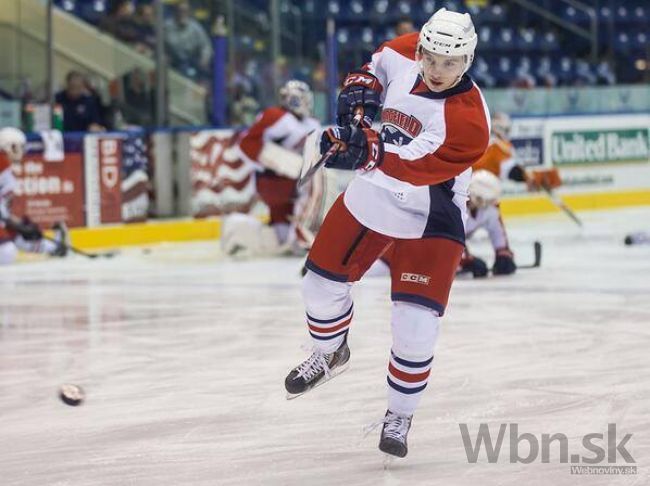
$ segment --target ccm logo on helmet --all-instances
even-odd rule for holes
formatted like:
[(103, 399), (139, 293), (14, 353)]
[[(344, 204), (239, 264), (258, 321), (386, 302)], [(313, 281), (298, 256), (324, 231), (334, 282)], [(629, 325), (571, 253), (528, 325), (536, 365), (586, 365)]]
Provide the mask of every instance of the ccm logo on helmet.
[(430, 277), (425, 275), (416, 274), (410, 273), (401, 273), (401, 281), (421, 284), (428, 285), (430, 281)]

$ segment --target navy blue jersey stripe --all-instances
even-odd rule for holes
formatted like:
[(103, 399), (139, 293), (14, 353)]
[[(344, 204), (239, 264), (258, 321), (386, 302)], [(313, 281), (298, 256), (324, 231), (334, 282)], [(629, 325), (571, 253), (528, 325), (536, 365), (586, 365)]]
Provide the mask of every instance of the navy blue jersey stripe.
[(443, 183), (429, 186), (429, 194), (430, 202), (427, 223), (423, 233), (423, 237), (440, 236), (446, 236), (464, 244), (465, 240), (465, 232), (460, 209), (453, 201), (454, 194), (452, 188), (454, 184), (453, 179)]

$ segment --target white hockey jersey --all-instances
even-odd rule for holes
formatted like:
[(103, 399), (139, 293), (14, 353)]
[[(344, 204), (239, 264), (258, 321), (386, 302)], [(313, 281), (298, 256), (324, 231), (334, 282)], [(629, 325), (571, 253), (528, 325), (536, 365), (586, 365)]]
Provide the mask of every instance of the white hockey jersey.
[(466, 224), (466, 235), (469, 239), (474, 232), (481, 228), (486, 229), (493, 247), (495, 251), (509, 248), (506, 231), (501, 216), (499, 208), (493, 204), (489, 206), (469, 211), (468, 218)]
[(346, 206), (358, 221), (373, 230), (396, 238), (445, 237), (464, 243), (467, 194), (472, 165), (479, 159), (487, 148), (489, 137), (489, 112), (479, 88), (466, 74), (454, 88), (438, 93), (430, 91), (423, 82), (415, 57), (418, 34), (413, 32), (383, 44), (363, 69), (376, 77), (382, 87), (381, 98), (383, 109), (381, 119), (381, 136), (384, 142), (385, 154), (383, 164), (377, 169), (365, 173), (359, 172), (347, 188), (344, 198)]

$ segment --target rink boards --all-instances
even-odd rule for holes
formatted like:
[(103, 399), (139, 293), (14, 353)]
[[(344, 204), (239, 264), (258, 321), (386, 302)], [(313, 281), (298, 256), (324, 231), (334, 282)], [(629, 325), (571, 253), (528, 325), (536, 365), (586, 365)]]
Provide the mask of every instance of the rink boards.
[[(250, 210), (255, 202), (254, 168), (239, 157), (237, 146), (239, 133), (230, 129), (188, 129), (184, 130), (153, 132), (148, 141), (149, 149), (146, 156), (153, 169), (152, 211), (159, 216), (178, 214), (188, 219), (127, 224), (100, 224), (91, 228), (77, 227), (72, 232), (73, 243), (82, 248), (94, 248), (138, 245), (169, 241), (186, 241), (219, 238), (220, 216), (234, 211), (243, 212)], [(517, 160), (531, 170), (553, 167), (559, 169), (563, 184), (556, 192), (570, 208), (578, 211), (650, 205), (650, 114), (630, 114), (626, 115), (514, 118), (511, 134)], [(557, 208), (545, 194), (527, 193), (524, 185), (505, 181), (503, 188), (502, 210), (505, 217), (522, 216), (558, 212)], [(86, 203), (86, 208), (97, 207), (97, 217), (86, 219), (96, 224), (105, 218), (103, 200), (97, 199), (94, 205)], [(350, 174), (338, 172), (333, 178), (335, 191), (343, 190)], [(86, 171), (92, 174), (96, 165), (85, 160)], [(86, 190), (88, 196), (94, 192)]]

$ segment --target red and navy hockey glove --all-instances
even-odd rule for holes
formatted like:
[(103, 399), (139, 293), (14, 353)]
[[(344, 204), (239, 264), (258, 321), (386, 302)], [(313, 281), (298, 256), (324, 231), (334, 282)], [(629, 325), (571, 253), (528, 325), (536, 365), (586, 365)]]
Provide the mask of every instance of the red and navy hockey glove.
[(349, 73), (343, 83), (341, 91), (338, 98), (337, 107), (337, 116), (336, 121), (338, 126), (348, 126), (352, 124), (356, 115), (360, 112), (362, 116), (360, 123), (364, 128), (370, 128), (380, 106), (380, 95), (382, 87), (377, 78), (373, 75), (364, 71), (358, 71)]
[(367, 171), (379, 166), (383, 163), (384, 151), (383, 142), (374, 130), (352, 126), (353, 127), (333, 127), (324, 131), (321, 138), (320, 149), (322, 154), (328, 152), (333, 146), (337, 146), (336, 152), (326, 161), (325, 167), (347, 170), (354, 170), (361, 169)]
[(471, 272), (474, 278), (479, 278), (486, 277), (488, 273), (488, 268), (486, 262), (480, 258), (469, 255), (464, 255), (460, 262), (461, 270), (464, 272)]
[(493, 275), (507, 275), (515, 273), (517, 267), (514, 261), (514, 256), (512, 252), (507, 248), (501, 248), (496, 251), (496, 256), (494, 264), (492, 270)]
[(23, 217), (20, 222), (10, 219), (3, 220), (7, 229), (21, 235), (24, 240), (31, 241), (36, 241), (41, 239), (44, 236), (38, 226), (27, 217)]

